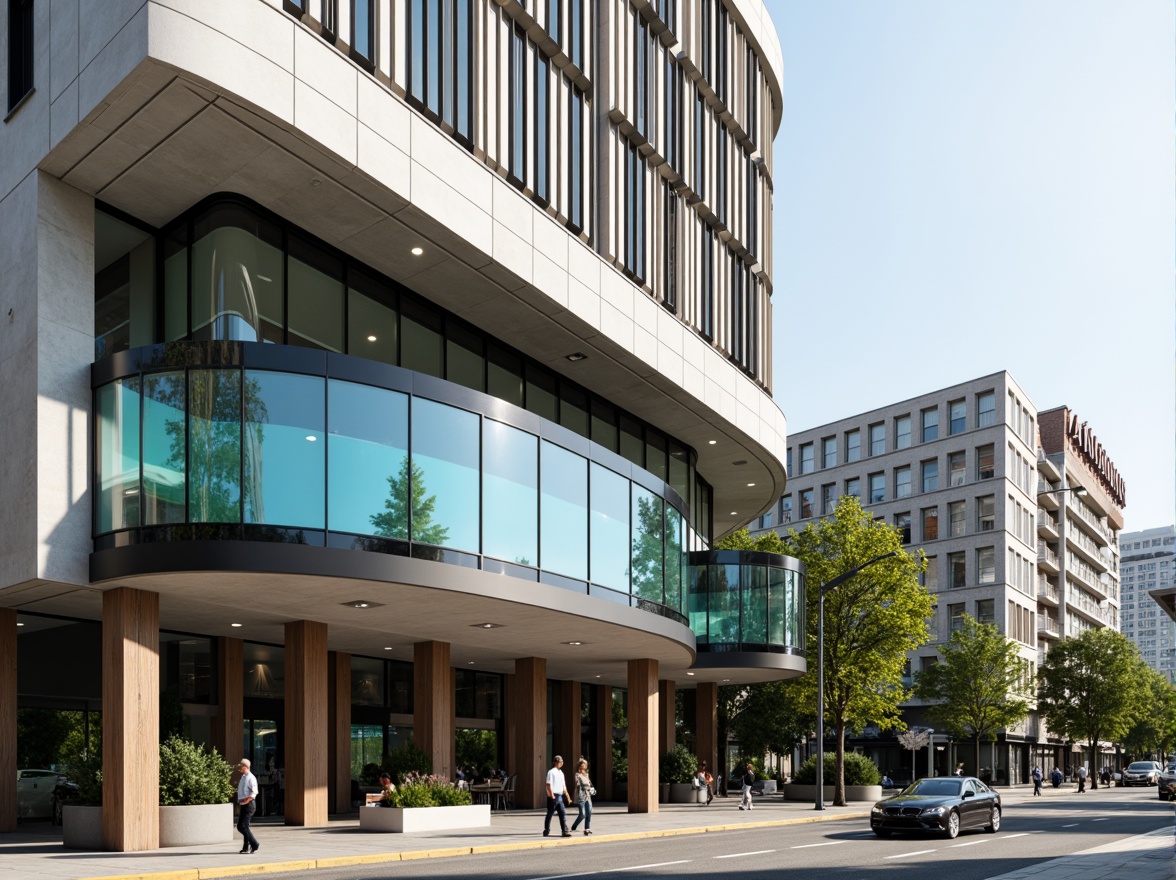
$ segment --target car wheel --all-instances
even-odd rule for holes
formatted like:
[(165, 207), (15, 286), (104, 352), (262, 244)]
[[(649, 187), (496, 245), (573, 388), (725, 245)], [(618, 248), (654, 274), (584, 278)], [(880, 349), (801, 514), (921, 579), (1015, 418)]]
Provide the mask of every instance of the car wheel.
[(990, 833), (996, 833), (999, 831), (1001, 822), (1001, 812), (1000, 807), (994, 806), (991, 811), (990, 821), (986, 827), (986, 831)]
[(947, 823), (945, 828), (945, 832), (948, 839), (953, 839), (957, 838), (960, 830), (960, 817), (958, 811), (952, 810), (947, 818)]
[(891, 836), (892, 833), (890, 829), (874, 828), (873, 831), (876, 836), (880, 838), (887, 838)]

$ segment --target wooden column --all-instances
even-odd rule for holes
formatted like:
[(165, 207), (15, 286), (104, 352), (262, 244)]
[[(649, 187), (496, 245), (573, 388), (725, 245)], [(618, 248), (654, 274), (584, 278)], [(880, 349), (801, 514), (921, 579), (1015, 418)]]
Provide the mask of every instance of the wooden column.
[(329, 758), (328, 779), (328, 811), (336, 813), (347, 813), (352, 811), (351, 792), (351, 654), (342, 652), (328, 652), (328, 754)]
[(516, 692), (515, 678), (513, 674), (505, 674), (503, 678), (503, 714), (501, 726), (502, 736), (501, 749), (503, 764), (508, 776), (517, 772), (519, 762), (517, 755), (516, 700)]
[(452, 778), (454, 767), (454, 676), (450, 661), (450, 644), (445, 642), (429, 641), (414, 644), (414, 712), (413, 735), (415, 745), (431, 756), (434, 775)]
[(672, 750), (676, 743), (676, 682), (668, 680), (659, 680), (658, 685), (659, 708), (658, 723), (658, 752), (659, 756)]
[(214, 747), (233, 766), (242, 757), (244, 724), (243, 719), (243, 639), (223, 637), (217, 639), (217, 679), (218, 713), (213, 723), (212, 738)]
[(720, 782), (721, 768), (718, 761), (717, 704), (717, 683), (699, 683), (696, 690), (696, 700), (695, 721), (697, 757), (701, 761), (705, 761), (715, 779), (716, 795)]
[(628, 660), (628, 806), (629, 812), (653, 813), (658, 811), (657, 720), (659, 716), (658, 683), (658, 662), (651, 659)]
[(16, 611), (11, 609), (0, 609), (0, 779), (8, 781), (0, 785), (0, 832), (9, 832), (17, 830), (17, 794), (14, 781), (17, 773), (17, 670)]
[(285, 624), (285, 782), (285, 824), (299, 826), (324, 826), (328, 820), (328, 724), (327, 625), (319, 622), (302, 620)]
[(561, 681), (559, 688), (559, 704), (556, 722), (555, 751), (564, 758), (564, 771), (568, 793), (573, 793), (575, 789), (574, 780), (577, 763), (582, 756), (581, 739), (581, 683), (576, 681)]
[(532, 657), (515, 660), (515, 692), (517, 740), (516, 751), (518, 759), (515, 801), (522, 808), (536, 808), (546, 805), (544, 782), (547, 769), (546, 740), (547, 708), (546, 659)]
[(598, 791), (600, 800), (609, 801), (613, 800), (612, 761), (612, 687), (607, 685), (596, 685), (596, 740), (598, 760), (596, 768), (592, 768), (592, 778)]
[(159, 594), (127, 588), (117, 588), (103, 592), (102, 659), (102, 742), (103, 786), (102, 833), (104, 849), (127, 853), (159, 848), (159, 788), (158, 765), (159, 733)]

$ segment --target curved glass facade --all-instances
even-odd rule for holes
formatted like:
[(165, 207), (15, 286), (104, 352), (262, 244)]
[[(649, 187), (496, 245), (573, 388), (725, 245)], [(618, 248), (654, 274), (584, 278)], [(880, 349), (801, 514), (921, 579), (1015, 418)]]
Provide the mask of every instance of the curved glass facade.
[(535, 579), (634, 605), (684, 621), (683, 594), (688, 541), (684, 502), (668, 483), (568, 429), (464, 387), (386, 365), (369, 364), (347, 356), (255, 343), (183, 343), (127, 351), (95, 369), (96, 456), (95, 542), (97, 549), (140, 542), (214, 537), (352, 548), (441, 560)]
[(687, 603), (689, 623), (696, 637), (699, 652), (769, 652), (805, 655), (805, 576), (801, 562), (791, 557), (761, 552), (722, 550), (690, 553)]

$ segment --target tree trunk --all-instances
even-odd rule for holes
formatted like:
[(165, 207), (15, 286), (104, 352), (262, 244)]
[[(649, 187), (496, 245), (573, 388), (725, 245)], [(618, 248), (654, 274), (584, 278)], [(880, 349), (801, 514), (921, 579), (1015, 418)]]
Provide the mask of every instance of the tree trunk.
[(978, 778), (980, 777), (981, 745), (981, 738), (979, 733), (976, 733), (974, 737), (975, 767), (974, 775)]
[[(847, 806), (845, 793), (844, 770), (845, 746), (845, 721), (839, 717), (836, 724), (835, 781), (833, 806)], [(823, 785), (823, 767), (818, 771), (818, 783)]]
[(1096, 734), (1094, 741), (1093, 739), (1090, 743), (1091, 767), (1088, 775), (1091, 789), (1094, 790), (1098, 788), (1098, 774), (1099, 770), (1098, 763), (1098, 753), (1097, 749), (1098, 739)]

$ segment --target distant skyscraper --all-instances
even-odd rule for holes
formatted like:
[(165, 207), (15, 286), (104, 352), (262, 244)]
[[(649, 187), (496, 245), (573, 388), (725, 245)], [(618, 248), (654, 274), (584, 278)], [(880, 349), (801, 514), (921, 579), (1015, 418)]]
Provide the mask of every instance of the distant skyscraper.
[(1120, 576), (1122, 587), (1121, 630), (1136, 646), (1150, 667), (1166, 675), (1171, 683), (1176, 684), (1176, 623), (1165, 610), (1173, 604), (1171, 598), (1176, 589), (1176, 525), (1120, 534), (1121, 560)]

